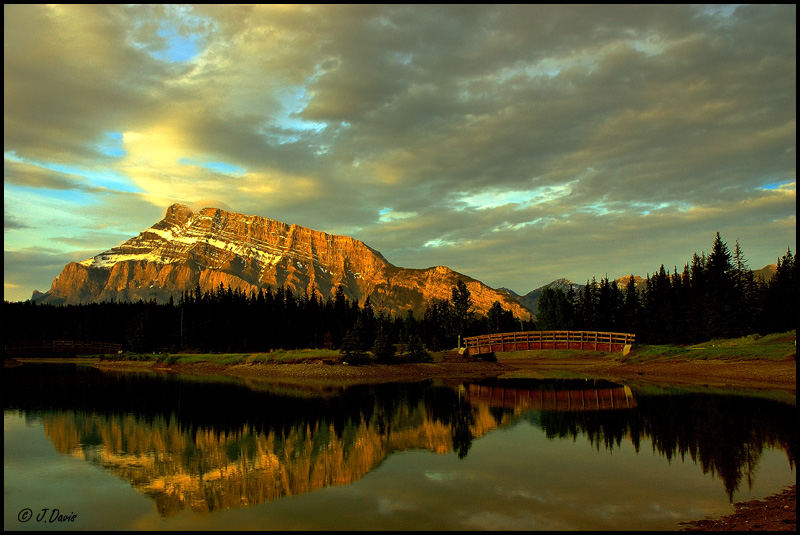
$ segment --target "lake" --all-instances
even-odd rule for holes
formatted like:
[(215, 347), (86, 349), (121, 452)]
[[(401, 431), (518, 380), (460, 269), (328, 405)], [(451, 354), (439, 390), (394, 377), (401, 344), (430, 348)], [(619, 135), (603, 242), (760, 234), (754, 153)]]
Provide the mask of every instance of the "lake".
[(674, 530), (680, 522), (731, 513), (733, 502), (766, 497), (796, 482), (797, 405), (771, 399), (618, 384), (597, 380), (494, 379), (468, 383), (443, 381), (329, 388), (317, 388), (227, 379), (204, 379), (155, 374), (102, 372), (89, 366), (30, 364), (4, 370), (4, 529), (248, 530)]

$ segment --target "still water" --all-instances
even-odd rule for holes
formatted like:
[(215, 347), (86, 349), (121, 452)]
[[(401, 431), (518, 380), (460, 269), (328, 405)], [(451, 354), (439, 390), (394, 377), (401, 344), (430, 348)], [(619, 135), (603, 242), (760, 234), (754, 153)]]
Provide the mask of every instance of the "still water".
[(86, 366), (28, 365), (4, 370), (4, 529), (367, 530), (667, 530), (680, 528), (678, 522), (732, 513), (732, 502), (768, 496), (795, 482), (796, 438), (796, 405), (767, 399), (634, 388), (602, 381), (497, 379), (475, 383), (426, 382), (327, 389), (191, 379), (168, 375), (107, 373)]

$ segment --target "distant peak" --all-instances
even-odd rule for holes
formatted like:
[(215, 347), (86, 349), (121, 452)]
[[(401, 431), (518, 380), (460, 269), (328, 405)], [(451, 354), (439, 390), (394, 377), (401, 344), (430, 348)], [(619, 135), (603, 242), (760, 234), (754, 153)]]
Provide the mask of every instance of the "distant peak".
[(229, 205), (224, 202), (220, 200), (214, 199), (202, 199), (192, 203), (188, 206), (190, 210), (194, 212), (198, 212), (205, 208), (219, 209), (230, 212), (235, 212)]
[(182, 225), (186, 223), (191, 218), (193, 214), (192, 210), (187, 206), (179, 203), (175, 203), (168, 207), (165, 214), (164, 219), (171, 223)]

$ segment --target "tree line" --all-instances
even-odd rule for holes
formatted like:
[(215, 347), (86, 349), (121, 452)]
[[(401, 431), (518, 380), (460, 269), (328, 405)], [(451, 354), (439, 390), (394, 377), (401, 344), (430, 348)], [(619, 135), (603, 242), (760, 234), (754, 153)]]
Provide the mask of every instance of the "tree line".
[(605, 277), (598, 283), (594, 278), (579, 291), (547, 288), (542, 292), (538, 303), (537, 328), (544, 330), (591, 330), (636, 333), (638, 342), (656, 344), (690, 344), (717, 338), (735, 337), (758, 333), (784, 332), (796, 328), (797, 262), (790, 249), (777, 262), (777, 271), (769, 281), (756, 278), (748, 266), (743, 252), (737, 240), (733, 253), (717, 232), (710, 253), (695, 254), (679, 273), (676, 266), (670, 274), (663, 265), (638, 288), (632, 274), (624, 288)]
[(319, 348), (338, 349), (358, 357), (370, 352), (384, 359), (392, 359), (396, 344), (406, 344), (419, 359), (424, 355), (423, 347), (433, 351), (455, 347), (460, 337), (491, 332), (517, 331), (534, 327), (530, 322), (522, 323), (496, 301), (485, 316), (475, 312), (470, 293), (462, 281), (452, 288), (452, 299), (430, 301), (421, 319), (408, 312), (396, 315), (374, 310), (368, 297), (363, 304), (347, 298), (340, 285), (334, 295), (324, 300), (318, 295), (296, 295), (288, 288), (265, 288), (249, 294), (220, 285), (215, 291), (202, 291), (198, 285), (195, 289), (183, 292), (179, 299), (160, 304), (154, 300), (133, 302), (108, 302), (62, 306), (37, 304), (30, 301), (19, 303), (4, 302), (6, 329), (6, 346), (29, 344), (58, 339), (122, 343), (125, 350), (136, 352), (168, 351), (227, 352), (265, 352), (278, 349)]
[(420, 319), (410, 312), (394, 315), (374, 310), (368, 297), (363, 304), (347, 298), (341, 285), (328, 299), (312, 294), (295, 295), (289, 288), (265, 288), (249, 294), (220, 285), (215, 291), (201, 291), (199, 285), (162, 305), (155, 301), (109, 302), (62, 306), (4, 302), (7, 347), (61, 339), (66, 340), (121, 343), (126, 350), (136, 352), (265, 352), (276, 349), (321, 348), (337, 349), (358, 360), (369, 353), (378, 358), (391, 361), (399, 344), (403, 344), (410, 355), (424, 359), (424, 348), (434, 351), (456, 347), (460, 338), (489, 333), (529, 330), (586, 330), (636, 333), (639, 343), (695, 343), (713, 338), (786, 331), (796, 327), (797, 264), (790, 250), (777, 262), (777, 273), (767, 282), (755, 278), (737, 241), (733, 254), (717, 232), (710, 254), (694, 254), (681, 271), (668, 272), (663, 265), (637, 289), (632, 275), (624, 289), (606, 277), (598, 283), (594, 278), (578, 291), (546, 288), (539, 297), (537, 321), (520, 321), (496, 301), (485, 315), (475, 312), (469, 290), (462, 281), (452, 288), (450, 299), (431, 300)]

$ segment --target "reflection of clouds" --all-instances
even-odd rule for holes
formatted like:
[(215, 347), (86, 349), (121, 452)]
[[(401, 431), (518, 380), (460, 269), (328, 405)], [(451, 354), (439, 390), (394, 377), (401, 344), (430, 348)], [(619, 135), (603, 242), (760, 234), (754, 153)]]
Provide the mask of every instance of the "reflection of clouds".
[(673, 520), (678, 521), (682, 519), (693, 518), (707, 514), (707, 509), (695, 512), (672, 508), (660, 503), (641, 504), (617, 503), (600, 503), (585, 509), (587, 515), (596, 518), (601, 518), (608, 522), (610, 526), (618, 526), (630, 524), (631, 520), (637, 518), (643, 521)]
[(426, 471), (424, 474), (427, 479), (434, 482), (446, 482), (453, 481), (464, 478), (464, 474), (461, 474), (453, 472), (436, 472)]
[(653, 503), (649, 510), (640, 515), (645, 518), (658, 519), (662, 518), (681, 519), (688, 517), (684, 511), (678, 511), (667, 508), (657, 503)]
[(393, 514), (397, 512), (418, 509), (418, 505), (395, 499), (386, 496), (378, 497), (378, 514), (384, 515)]
[(540, 515), (527, 512), (517, 515), (507, 514), (485, 511), (467, 514), (461, 522), (465, 529), (486, 530), (569, 530), (575, 528), (560, 521), (549, 518), (545, 514)]
[(495, 487), (495, 492), (500, 496), (509, 499), (521, 498), (522, 499), (537, 502), (543, 504), (548, 502), (549, 500), (537, 493), (537, 494), (532, 493), (525, 489), (519, 488), (512, 489), (501, 486)]
[(625, 505), (617, 503), (603, 503), (590, 506), (585, 509), (589, 516), (604, 519), (608, 521), (618, 518), (623, 515), (627, 516), (635, 513), (635, 508), (630, 505)]

